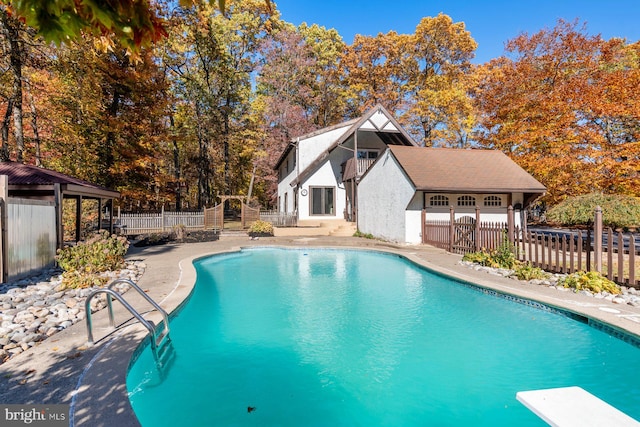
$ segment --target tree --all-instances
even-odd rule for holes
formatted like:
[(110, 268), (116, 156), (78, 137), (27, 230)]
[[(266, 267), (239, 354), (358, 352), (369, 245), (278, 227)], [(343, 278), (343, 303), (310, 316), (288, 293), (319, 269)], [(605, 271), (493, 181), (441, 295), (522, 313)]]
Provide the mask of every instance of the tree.
[(391, 32), (373, 37), (356, 36), (352, 45), (347, 47), (341, 61), (345, 83), (348, 87), (353, 114), (358, 116), (377, 103), (385, 105), (418, 141), (424, 141), (424, 145), (467, 146), (469, 136), (475, 124), (475, 117), (469, 93), (472, 84), (470, 61), (473, 57), (476, 45), (463, 23), (454, 23), (448, 15), (441, 14), (436, 17), (425, 17), (419, 23), (414, 34), (404, 35)]
[(462, 22), (454, 23), (448, 15), (440, 14), (436, 17), (425, 17), (419, 23), (413, 36), (409, 41), (412, 60), (409, 75), (409, 91), (407, 95), (412, 102), (403, 121), (410, 132), (424, 140), (426, 146), (442, 145), (464, 147), (468, 145), (468, 136), (475, 124), (471, 99), (469, 95), (471, 62), (477, 45)]
[(407, 35), (400, 35), (393, 31), (386, 34), (379, 34), (373, 38), (356, 34), (353, 44), (347, 47), (341, 60), (341, 65), (345, 84), (348, 88), (350, 98), (349, 102), (353, 116), (359, 116), (380, 102), (392, 112), (402, 112), (406, 110), (408, 101), (406, 87), (409, 81), (407, 49), (411, 37)]
[[(136, 56), (140, 48), (148, 47), (167, 35), (161, 13), (157, 6), (146, 0), (111, 0), (103, 1), (81, 0), (51, 0), (47, 1), (31, 0), (0, 0), (3, 10), (23, 20), (32, 27), (46, 40), (58, 44), (78, 39), (83, 32), (101, 37), (104, 46), (110, 48), (114, 46), (114, 40)], [(183, 7), (190, 7), (198, 3), (198, 0), (179, 0)], [(216, 0), (221, 13), (226, 13), (226, 0)], [(271, 13), (271, 0), (264, 0), (264, 6)]]
[(3, 137), (3, 146), (0, 152), (0, 160), (5, 161), (9, 160), (8, 135), (9, 122), (8, 117), (13, 116), (14, 135), (16, 146), (16, 162), (23, 162), (25, 146), (24, 143), (23, 120), (23, 86), (24, 48), (21, 36), (22, 29), (21, 24), (18, 20), (11, 16), (5, 8), (0, 7), (0, 27), (8, 54), (11, 85), (12, 89), (10, 94), (7, 99), (7, 103), (2, 133)]
[(148, 47), (153, 42), (157, 41), (166, 34), (157, 10), (145, 0), (118, 0), (102, 1), (78, 0), (56, 0), (43, 2), (35, 0), (1, 0), (3, 10), (7, 11), (7, 7), (11, 9), (11, 14), (21, 18), (30, 26), (36, 29), (39, 35), (50, 41), (57, 43), (66, 42), (79, 38), (82, 32), (87, 32), (97, 36), (101, 36), (106, 45), (112, 46), (112, 34), (121, 46), (136, 51), (141, 47)]
[(273, 168), (282, 152), (295, 136), (300, 136), (318, 128), (315, 112), (319, 99), (314, 87), (316, 76), (315, 72), (317, 60), (310, 45), (306, 43), (305, 38), (291, 25), (282, 25), (281, 29), (274, 32), (260, 44), (261, 63), (257, 79), (258, 99), (252, 104), (256, 114), (261, 117), (262, 131), (262, 142), (256, 153), (254, 164), (257, 172), (266, 180), (271, 194), (276, 194), (277, 177)]
[(638, 88), (638, 63), (633, 46), (628, 46), (621, 40), (604, 41), (600, 36), (589, 36), (584, 27), (578, 29), (578, 23), (559, 21), (555, 28), (543, 30), (533, 35), (523, 34), (507, 43), (507, 51), (515, 57), (494, 60), (478, 70), (478, 86), (475, 96), (480, 117), (478, 140), (481, 145), (506, 152), (548, 187), (547, 200), (553, 203), (571, 195), (577, 195), (596, 190), (637, 195), (640, 189), (638, 171), (640, 150), (637, 143), (639, 117), (637, 102), (626, 95), (630, 88)]
[(138, 62), (132, 62), (124, 47), (105, 53), (89, 36), (58, 49), (56, 61), (44, 90), (49, 94), (43, 107), (50, 136), (45, 142), (46, 166), (123, 192), (124, 202), (133, 199), (148, 201), (147, 194), (159, 197), (154, 202), (159, 202), (161, 188), (166, 180), (158, 166), (165, 155), (168, 127), (165, 120), (167, 82), (151, 51), (146, 49), (141, 50)]
[(252, 75), (255, 69), (257, 45), (271, 27), (271, 15), (260, 0), (229, 2), (224, 16), (215, 8), (202, 4), (195, 8), (179, 10), (175, 17), (176, 31), (172, 31), (171, 53), (167, 58), (167, 64), (171, 69), (174, 77), (175, 97), (183, 102), (184, 122), (175, 122), (180, 126), (193, 130), (198, 146), (193, 164), (197, 168), (198, 192), (198, 207), (209, 205), (215, 201), (216, 194), (237, 194), (244, 190), (250, 178), (243, 167), (252, 151), (246, 147), (259, 143), (252, 138), (244, 139), (252, 122), (250, 111)]
[(346, 115), (347, 91), (341, 81), (339, 62), (345, 48), (345, 44), (341, 37), (335, 29), (330, 29), (314, 24), (309, 26), (304, 23), (297, 28), (298, 33), (302, 35), (305, 44), (311, 51), (313, 62), (309, 71), (312, 75), (311, 88), (315, 102), (307, 108), (311, 109), (309, 115), (314, 124), (321, 128), (343, 121)]

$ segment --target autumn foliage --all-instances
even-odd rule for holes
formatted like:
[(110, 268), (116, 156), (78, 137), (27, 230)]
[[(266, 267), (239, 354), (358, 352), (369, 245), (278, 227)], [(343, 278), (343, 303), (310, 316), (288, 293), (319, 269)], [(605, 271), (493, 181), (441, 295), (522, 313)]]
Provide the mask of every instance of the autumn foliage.
[(621, 39), (604, 40), (577, 29), (577, 24), (560, 21), (555, 28), (542, 30), (533, 35), (522, 34), (508, 43), (507, 48), (510, 56), (491, 61), (478, 69), (479, 82), (475, 90), (476, 105), (479, 115), (478, 144), (504, 151), (548, 187), (548, 202), (557, 202), (568, 196), (587, 193), (594, 190), (638, 196), (640, 192), (640, 108), (638, 97), (631, 95), (640, 91), (640, 43), (628, 44)]
[[(546, 203), (554, 204), (568, 197), (595, 191), (640, 197), (640, 43), (591, 35), (579, 22), (558, 21), (556, 27), (518, 36), (507, 42), (505, 55), (482, 65), (472, 64), (477, 44), (465, 26), (444, 14), (422, 18), (411, 34), (392, 32), (370, 36), (359, 35), (348, 45), (336, 30), (303, 23), (297, 27), (281, 19), (275, 3), (263, 0), (153, 2), (95, 2), (59, 0), (47, 3), (52, 16), (36, 15), (24, 5), (37, 3), (2, 0), (0, 7), (0, 70), (0, 158), (38, 164), (120, 190), (124, 209), (199, 208), (216, 203), (218, 195), (243, 194), (255, 198), (264, 208), (273, 203), (277, 178), (272, 166), (295, 137), (356, 117), (378, 102), (384, 105), (419, 143), (426, 146), (483, 147), (503, 150), (547, 187)], [(60, 26), (60, 16), (72, 3), (77, 6), (69, 27)]]

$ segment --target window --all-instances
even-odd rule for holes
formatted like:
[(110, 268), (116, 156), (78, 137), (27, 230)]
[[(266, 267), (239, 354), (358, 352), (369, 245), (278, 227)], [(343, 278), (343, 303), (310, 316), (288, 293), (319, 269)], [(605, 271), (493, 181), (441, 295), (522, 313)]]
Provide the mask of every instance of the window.
[(378, 151), (376, 150), (358, 150), (357, 157), (359, 159), (374, 159), (378, 157)]
[(335, 191), (334, 187), (311, 187), (311, 215), (334, 215), (335, 195)]
[(502, 201), (501, 197), (497, 196), (488, 196), (484, 198), (484, 206), (491, 207), (498, 207), (502, 206)]
[(429, 202), (430, 206), (448, 206), (449, 204), (449, 200), (447, 196), (441, 195), (430, 196)]
[(460, 206), (475, 206), (476, 202), (476, 201), (475, 197), (466, 195), (458, 197), (457, 201), (457, 205)]

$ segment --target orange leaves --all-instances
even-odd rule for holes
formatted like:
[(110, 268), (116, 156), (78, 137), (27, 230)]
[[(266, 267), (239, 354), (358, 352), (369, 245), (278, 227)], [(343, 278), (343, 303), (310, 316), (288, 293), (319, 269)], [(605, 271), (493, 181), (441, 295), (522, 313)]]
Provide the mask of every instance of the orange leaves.
[(468, 93), (474, 81), (469, 73), (473, 56), (477, 45), (462, 23), (454, 23), (448, 15), (440, 14), (436, 17), (426, 17), (421, 20), (413, 34), (398, 34), (393, 31), (373, 37), (356, 36), (352, 45), (347, 47), (341, 61), (342, 69), (352, 102), (360, 113), (379, 102), (391, 110), (404, 115), (399, 119), (414, 137), (428, 145), (466, 146), (475, 122), (475, 117)]
[(625, 44), (624, 40), (614, 39), (605, 42), (600, 36), (589, 36), (575, 24), (559, 21), (555, 28), (543, 30), (531, 36), (523, 34), (508, 43), (507, 48), (513, 59), (501, 58), (479, 68), (477, 75), (479, 80), (475, 98), (480, 114), (481, 129), (479, 142), (486, 146), (499, 148), (509, 153), (548, 187), (548, 201), (558, 201), (569, 195), (576, 195), (595, 190), (639, 195), (637, 166), (640, 156), (637, 141), (640, 128), (640, 115), (636, 97), (629, 95), (640, 90), (640, 69), (636, 54), (638, 46)]

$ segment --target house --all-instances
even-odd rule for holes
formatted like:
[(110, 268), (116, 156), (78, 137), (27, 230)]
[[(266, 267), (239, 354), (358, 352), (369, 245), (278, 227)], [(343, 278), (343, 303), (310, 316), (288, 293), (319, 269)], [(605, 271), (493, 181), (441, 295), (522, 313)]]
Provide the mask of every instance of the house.
[(286, 147), (275, 167), (278, 172), (278, 211), (286, 213), (296, 213), (299, 224), (316, 220), (345, 219), (356, 223), (359, 231), (391, 241), (405, 243), (422, 243), (422, 212), (424, 208), (428, 219), (450, 220), (450, 206), (455, 208), (455, 218), (475, 215), (478, 206), (482, 222), (507, 222), (507, 206), (513, 206), (518, 213), (546, 191), (545, 187), (503, 153), (497, 150), (428, 148), (420, 147), (384, 107), (378, 105), (361, 117), (296, 138)]
[[(363, 175), (358, 186), (358, 230), (386, 240), (402, 243), (422, 243), (422, 212), (424, 208), (428, 220), (450, 220), (451, 206), (455, 211), (455, 219), (466, 216), (475, 217), (476, 206), (479, 208), (481, 222), (507, 222), (507, 206), (512, 206), (519, 212), (546, 191), (544, 186), (502, 152), (496, 150), (429, 148), (390, 146)], [(521, 216), (516, 215), (516, 222), (522, 222)]]
[(418, 147), (416, 143), (383, 106), (377, 105), (361, 117), (296, 138), (290, 142), (280, 157), (274, 169), (278, 172), (278, 211), (285, 213), (297, 213), (298, 223), (343, 219), (355, 221), (357, 214), (357, 188), (359, 179), (369, 166), (390, 146), (401, 146)]

